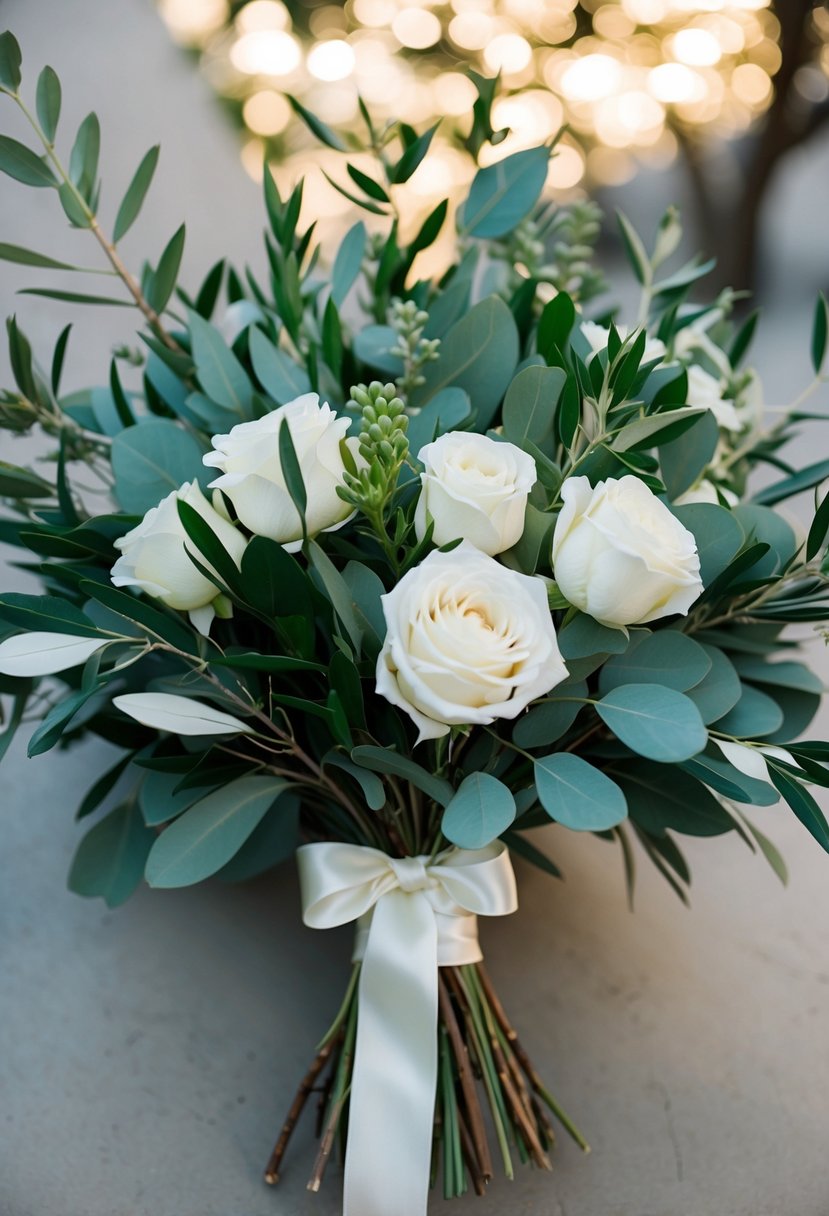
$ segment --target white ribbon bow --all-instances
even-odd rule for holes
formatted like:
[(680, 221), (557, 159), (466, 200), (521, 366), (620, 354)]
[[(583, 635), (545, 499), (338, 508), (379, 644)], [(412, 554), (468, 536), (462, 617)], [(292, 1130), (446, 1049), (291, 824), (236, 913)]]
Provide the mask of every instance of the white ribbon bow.
[(324, 841), (297, 850), (305, 924), (314, 928), (330, 928), (361, 919), (354, 957), (362, 957), (356, 1044), (351, 1093), (344, 1189), (344, 1216), (421, 1216), (427, 1209), (437, 1071), (438, 967), (481, 961), (475, 915), (506, 915), (518, 908), (515, 879), (507, 849), (500, 841), (480, 850), (448, 850), (432, 859), (420, 856), (396, 859), (374, 848)]

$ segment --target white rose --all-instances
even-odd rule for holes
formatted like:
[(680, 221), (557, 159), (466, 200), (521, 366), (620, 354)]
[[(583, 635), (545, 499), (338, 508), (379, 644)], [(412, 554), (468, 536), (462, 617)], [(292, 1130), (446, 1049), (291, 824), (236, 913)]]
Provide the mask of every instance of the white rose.
[(513, 719), (531, 702), (565, 679), (568, 674), (559, 650), (543, 580), (509, 570), (465, 541), (450, 553), (432, 551), (419, 565), (408, 572), (391, 592), (381, 597), (388, 631), (377, 664), (377, 691), (408, 714), (420, 730), (418, 741), (447, 735), (450, 725), (488, 724), (500, 718)]
[(218, 587), (201, 573), (188, 555), (185, 546), (188, 537), (180, 518), (177, 505), (178, 500), (186, 502), (197, 511), (208, 524), (238, 567), (247, 543), (242, 534), (211, 506), (197, 483), (193, 481), (170, 493), (158, 505), (147, 512), (139, 525), (113, 543), (122, 552), (112, 569), (111, 578), (115, 587), (135, 586), (175, 609), (188, 611), (194, 624), (201, 632), (206, 633), (215, 614), (213, 602), (220, 593)]
[(694, 537), (642, 481), (632, 475), (600, 482), (593, 489), (587, 477), (570, 477), (561, 487), (564, 505), (556, 523), (553, 542), (554, 577), (562, 593), (570, 603), (603, 624), (615, 627), (648, 622), (674, 613), (685, 614), (704, 589), (699, 574), (700, 566)]
[(720, 493), (730, 506), (735, 506), (740, 502), (737, 494), (727, 487), (717, 485), (707, 478), (703, 478), (674, 500), (674, 505), (706, 504), (719, 505), (720, 501)]
[(676, 357), (682, 360), (688, 359), (696, 352), (701, 351), (721, 373), (725, 377), (729, 376), (732, 370), (728, 358), (722, 349), (708, 335), (707, 330), (722, 320), (723, 314), (721, 309), (713, 309), (702, 318), (679, 329), (673, 339), (673, 350)]
[(327, 404), (320, 405), (317, 393), (308, 393), (254, 421), (239, 424), (227, 435), (215, 436), (212, 441), (214, 450), (204, 457), (204, 464), (222, 472), (210, 485), (221, 490), (231, 502), (240, 521), (254, 534), (271, 538), (293, 553), (302, 546), (302, 530), (300, 516), (288, 492), (279, 455), (279, 434), (283, 419), (287, 422), (302, 474), (307, 496), (306, 524), (309, 535), (339, 528), (354, 510), (337, 495), (337, 487), (343, 484), (344, 467), (339, 445), (351, 424), (349, 419), (337, 416)]
[[(584, 320), (580, 327), (591, 348), (594, 353), (603, 350), (607, 347), (610, 330), (594, 322)], [(666, 346), (660, 339), (648, 338), (645, 344), (641, 363), (647, 363), (657, 359), (663, 359), (666, 353)], [(629, 327), (622, 325), (616, 325), (617, 332), (623, 343), (627, 340), (630, 332)]]
[(434, 521), (433, 540), (438, 547), (460, 537), (471, 542), (481, 552), (494, 556), (517, 543), (523, 533), (528, 494), (537, 478), (535, 462), (529, 455), (511, 443), (497, 441), (480, 434), (451, 431), (422, 448), (417, 458), (425, 467), (421, 477), (421, 490), (415, 513), (415, 531), (420, 541), (425, 534), (429, 518)]
[(687, 368), (688, 389), (687, 394), (687, 405), (709, 409), (722, 429), (734, 432), (741, 430), (742, 424), (733, 401), (723, 399), (724, 383), (698, 366), (694, 365)]

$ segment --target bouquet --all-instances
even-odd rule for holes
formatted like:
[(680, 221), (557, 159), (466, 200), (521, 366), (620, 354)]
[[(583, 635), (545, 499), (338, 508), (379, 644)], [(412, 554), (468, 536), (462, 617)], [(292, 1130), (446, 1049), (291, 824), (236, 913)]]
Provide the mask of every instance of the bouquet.
[[(308, 1187), (316, 1191), (337, 1142), (345, 1149), (346, 1210), (357, 1216), (411, 1216), (425, 1211), (430, 1181), (440, 1174), (445, 1196), (484, 1191), (498, 1164), (511, 1177), (516, 1160), (549, 1169), (556, 1123), (588, 1147), (530, 1060), (482, 962), (476, 917), (509, 914), (517, 905), (511, 853), (557, 877), (556, 863), (527, 832), (549, 822), (617, 844), (630, 892), (639, 850), (684, 900), (690, 876), (677, 837), (737, 834), (785, 877), (784, 862), (745, 810), (783, 800), (826, 850), (829, 826), (808, 786), (829, 784), (829, 742), (802, 740), (822, 691), (784, 627), (828, 618), (829, 460), (793, 469), (781, 453), (824, 375), (828, 306), (818, 300), (812, 342), (815, 381), (766, 428), (758, 376), (742, 364), (758, 318), (735, 322), (735, 293), (701, 304), (690, 298), (711, 265), (697, 259), (667, 271), (682, 236), (676, 213), (665, 214), (650, 248), (620, 214), (621, 235), (642, 292), (637, 316), (627, 323), (594, 303), (604, 287), (593, 256), (600, 218), (591, 203), (558, 204), (543, 197), (553, 143), (496, 156), (505, 135), (490, 122), (495, 83), (477, 77), (478, 101), (457, 146), (484, 160), (460, 206), (447, 199), (426, 216), (412, 215), (405, 185), (428, 155), (432, 135), (400, 122), (378, 128), (363, 106), (364, 136), (344, 139), (293, 99), (297, 119), (344, 158), (334, 184), (362, 211), (325, 270), (299, 185), (284, 198), (265, 169), (265, 260), (240, 274), (219, 260), (193, 294), (178, 284), (184, 228), (134, 277), (117, 251), (150, 186), (159, 150), (142, 159), (108, 230), (99, 218), (99, 119), (88, 116), (62, 160), (60, 80), (49, 66), (38, 75), (33, 108), (21, 91), (20, 48), (8, 32), (0, 40), (0, 92), (31, 124), (28, 144), (0, 134), (0, 169), (26, 186), (53, 190), (69, 222), (97, 242), (117, 293), (111, 297), (49, 287), (30, 292), (76, 304), (133, 304), (141, 314), (140, 346), (119, 346), (99, 384), (84, 392), (61, 391), (68, 325), (46, 366), (12, 317), (7, 330), (15, 385), (0, 396), (0, 421), (12, 435), (40, 431), (52, 449), (37, 468), (0, 464), (1, 540), (17, 546), (44, 593), (0, 595), (0, 688), (9, 709), (0, 754), (22, 722), (34, 722), (29, 756), (97, 734), (122, 750), (117, 764), (95, 778), (76, 815), (94, 822), (80, 841), (68, 882), (75, 891), (120, 905), (142, 880), (162, 888), (257, 875), (297, 855), (307, 925), (356, 924), (353, 977), (291, 1106), (265, 1173), (275, 1183), (291, 1133), (312, 1090), (320, 1091), (320, 1147)], [(34, 251), (2, 243), (0, 258), (57, 273), (77, 269)], [(814, 519), (805, 535), (779, 505), (804, 490), (816, 493)], [(439, 275), (419, 271), (452, 223), (455, 237)], [(749, 479), (760, 463), (776, 471), (759, 493)]]

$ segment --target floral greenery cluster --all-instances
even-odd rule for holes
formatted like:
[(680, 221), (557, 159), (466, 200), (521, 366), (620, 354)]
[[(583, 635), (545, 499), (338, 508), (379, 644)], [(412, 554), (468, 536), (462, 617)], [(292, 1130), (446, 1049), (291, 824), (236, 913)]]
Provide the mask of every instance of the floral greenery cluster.
[[(828, 305), (819, 299), (811, 338), (815, 381), (767, 429), (757, 375), (743, 363), (758, 317), (734, 323), (734, 293), (698, 304), (690, 296), (711, 265), (697, 260), (666, 270), (682, 238), (676, 213), (666, 213), (650, 251), (624, 215), (620, 232), (642, 295), (632, 328), (595, 304), (604, 284), (592, 254), (600, 223), (592, 204), (558, 205), (542, 198), (554, 144), (525, 149), (478, 170), (457, 216), (456, 255), (439, 279), (417, 278), (417, 259), (448, 223), (446, 200), (408, 237), (400, 190), (427, 154), (432, 136), (396, 122), (378, 130), (362, 110), (374, 176), (350, 163), (348, 142), (294, 101), (297, 118), (346, 158), (338, 187), (371, 218), (354, 222), (325, 272), (312, 225), (302, 226), (302, 183), (285, 199), (265, 171), (265, 272), (214, 265), (195, 294), (179, 285), (184, 227), (136, 278), (123, 263), (117, 244), (138, 218), (159, 154), (148, 151), (120, 203), (110, 237), (99, 222), (98, 117), (83, 120), (65, 165), (56, 147), (62, 88), (51, 67), (39, 73), (32, 110), (21, 93), (21, 50), (10, 33), (0, 37), (0, 92), (29, 120), (36, 147), (0, 134), (0, 170), (26, 186), (53, 190), (71, 226), (91, 231), (128, 300), (48, 287), (29, 292), (74, 304), (133, 304), (143, 317), (139, 348), (116, 348), (103, 383), (80, 393), (61, 390), (70, 326), (61, 333), (47, 371), (14, 318), (7, 323), (14, 386), (0, 395), (0, 425), (13, 434), (41, 431), (53, 449), (37, 469), (0, 463), (0, 540), (21, 550), (20, 566), (40, 578), (44, 594), (0, 594), (0, 691), (9, 710), (0, 756), (22, 722), (33, 722), (30, 757), (97, 735), (122, 753), (84, 795), (76, 818), (95, 820), (79, 844), (68, 881), (74, 891), (120, 905), (143, 879), (160, 888), (258, 875), (291, 856), (300, 842), (343, 842), (432, 860), (499, 842), (553, 876), (557, 865), (526, 833), (551, 822), (619, 844), (631, 895), (636, 842), (683, 900), (691, 877), (676, 837), (737, 834), (785, 879), (785, 863), (744, 809), (784, 801), (827, 851), (829, 826), (808, 786), (829, 786), (829, 742), (802, 740), (823, 690), (784, 627), (829, 618), (828, 460), (793, 469), (784, 450), (798, 426), (818, 418), (803, 405), (825, 378)], [(445, 1195), (483, 1190), (493, 1170), (473, 1072), (485, 1091), (504, 1172), (512, 1176), (512, 1152), (546, 1169), (553, 1132), (545, 1105), (583, 1147), (583, 1139), (532, 1068), (480, 964), (441, 968), (436, 1140), (441, 1141)], [(357, 966), (342, 1007), (290, 1111), (265, 1177), (273, 1181), (302, 1104), (325, 1068), (323, 1140), (310, 1185), (314, 1191), (347, 1115), (357, 1014)], [(476, 78), (480, 96), (461, 144), (473, 156), (500, 139), (489, 118), (496, 84)], [(0, 258), (55, 273), (79, 268), (6, 242)], [(815, 492), (814, 518), (805, 536), (778, 507), (805, 490)], [(749, 477), (761, 463), (776, 472), (757, 492)]]
[[(98, 119), (90, 114), (76, 135), (66, 170), (56, 151), (61, 85), (50, 67), (37, 80), (35, 115), (20, 96), (20, 49), (7, 33), (0, 54), (0, 90), (28, 116), (40, 150), (0, 135), (0, 169), (27, 186), (53, 189), (71, 224), (91, 231), (145, 319), (141, 353), (116, 349), (105, 384), (82, 393), (60, 392), (68, 326), (45, 373), (14, 318), (7, 324), (15, 387), (2, 394), (2, 424), (13, 433), (39, 428), (55, 440), (53, 475), (4, 463), (2, 539), (28, 553), (45, 595), (3, 594), (3, 689), (11, 704), (3, 751), (22, 720), (36, 720), (29, 755), (96, 734), (124, 751), (84, 798), (77, 817), (93, 816), (115, 789), (128, 791), (82, 840), (69, 880), (74, 889), (119, 904), (142, 878), (166, 886), (256, 874), (288, 856), (300, 838), (339, 837), (402, 853), (480, 846), (497, 837), (552, 874), (557, 867), (523, 832), (550, 820), (619, 841), (632, 886), (634, 838), (681, 896), (691, 878), (673, 833), (709, 836), (735, 831), (783, 873), (781, 859), (742, 810), (784, 799), (825, 848), (829, 830), (807, 784), (828, 784), (829, 744), (797, 741), (817, 708), (821, 687), (781, 629), (789, 623), (825, 621), (829, 500), (820, 501), (806, 540), (775, 507), (829, 477), (829, 461), (794, 470), (779, 453), (797, 425), (813, 417), (799, 404), (763, 430), (757, 376), (742, 364), (757, 318), (734, 327), (731, 292), (708, 305), (688, 301), (709, 266), (698, 261), (664, 272), (681, 238), (677, 215), (666, 214), (650, 253), (624, 216), (621, 232), (642, 292), (636, 327), (627, 331), (609, 311), (588, 321), (583, 310), (602, 282), (588, 257), (597, 226), (590, 207), (562, 208), (541, 199), (551, 146), (534, 147), (478, 171), (458, 219), (458, 256), (438, 281), (411, 279), (416, 255), (438, 237), (448, 209), (443, 203), (405, 244), (393, 191), (427, 155), (431, 137), (398, 123), (378, 132), (364, 113), (376, 178), (345, 164), (349, 197), (386, 223), (369, 235), (359, 220), (342, 240), (329, 277), (318, 270), (312, 227), (301, 228), (302, 184), (285, 200), (265, 174), (267, 280), (216, 264), (192, 297), (177, 283), (184, 229), (136, 280), (122, 264), (116, 243), (137, 218), (158, 157), (155, 148), (141, 162), (107, 238), (98, 221)], [(483, 82), (466, 145), (473, 154), (491, 140), (491, 82)], [(75, 479), (92, 471), (112, 501), (105, 514), (90, 512)], [(827, 313), (819, 300), (812, 344), (817, 384), (823, 377)], [(45, 269), (71, 269), (51, 258), (6, 243), (3, 258)], [(321, 140), (348, 153), (341, 137), (295, 103), (298, 114)], [(746, 489), (750, 472), (763, 461), (781, 474), (759, 494)], [(84, 304), (81, 293), (37, 288), (35, 293)], [(223, 320), (211, 322), (223, 286), (228, 300)], [(577, 257), (558, 237), (577, 232)]]

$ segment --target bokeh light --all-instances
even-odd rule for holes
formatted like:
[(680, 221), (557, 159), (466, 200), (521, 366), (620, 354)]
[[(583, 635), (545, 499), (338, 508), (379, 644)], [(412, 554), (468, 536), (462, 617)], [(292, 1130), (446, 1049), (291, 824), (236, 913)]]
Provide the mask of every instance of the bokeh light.
[[(492, 115), (497, 126), (510, 129), (502, 143), (482, 150), (485, 163), (554, 136), (565, 123), (569, 132), (551, 166), (550, 188), (566, 192), (626, 181), (639, 163), (665, 165), (684, 139), (718, 141), (740, 136), (771, 104), (780, 63), (780, 25), (767, 0), (345, 0), (344, 4), (297, 0), (158, 0), (160, 11), (176, 39), (201, 51), (203, 64), (214, 86), (236, 105), (248, 134), (243, 159), (250, 172), (265, 153), (272, 157), (279, 173), (296, 178), (309, 161), (319, 162), (320, 149), (295, 120), (280, 90), (292, 93), (334, 126), (359, 128), (358, 96), (362, 96), (380, 124), (399, 116), (417, 127), (444, 118), (433, 147), (447, 152), (439, 164), (440, 183), (430, 181), (431, 169), (412, 179), (411, 193), (428, 200), (461, 185), (470, 169), (451, 149), (452, 126), (468, 114), (476, 95), (466, 69), (501, 75), (503, 88)], [(794, 89), (805, 104), (824, 103), (829, 95), (829, 13), (818, 4), (812, 16), (815, 56), (797, 71)], [(328, 204), (345, 211), (349, 204), (334, 197)]]

